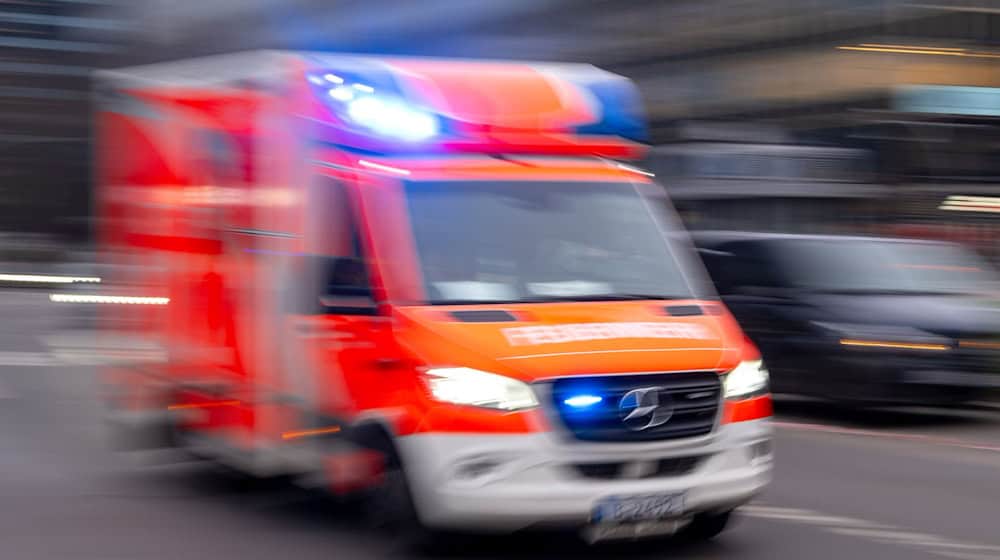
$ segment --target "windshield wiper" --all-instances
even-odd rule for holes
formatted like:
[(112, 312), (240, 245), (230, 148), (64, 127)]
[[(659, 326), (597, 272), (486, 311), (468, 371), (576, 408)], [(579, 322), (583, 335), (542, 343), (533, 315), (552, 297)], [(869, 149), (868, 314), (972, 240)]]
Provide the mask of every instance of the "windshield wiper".
[(613, 293), (607, 294), (560, 295), (542, 296), (536, 296), (520, 299), (500, 300), (478, 299), (430, 300), (426, 302), (430, 305), (502, 305), (559, 302), (583, 302), (606, 301), (674, 300), (697, 299), (693, 296), (627, 293)]
[(507, 304), (524, 303), (520, 300), (506, 300), (484, 299), (443, 299), (439, 300), (428, 300), (426, 304), (433, 305), (503, 305)]
[(523, 300), (527, 303), (554, 302), (565, 302), (614, 301), (653, 300), (671, 300), (694, 299), (694, 296), (665, 295), (661, 294), (621, 293), (610, 293), (606, 294), (557, 295), (545, 296), (536, 296)]

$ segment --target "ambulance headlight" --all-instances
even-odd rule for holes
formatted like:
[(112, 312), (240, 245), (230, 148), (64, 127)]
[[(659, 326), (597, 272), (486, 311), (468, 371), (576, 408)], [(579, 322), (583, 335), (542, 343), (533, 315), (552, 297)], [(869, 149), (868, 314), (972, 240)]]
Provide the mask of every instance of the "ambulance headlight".
[(445, 368), (431, 368), (424, 371), (431, 394), (435, 400), (456, 404), (508, 411), (521, 410), (538, 406), (537, 398), (528, 384), (511, 378), (465, 367), (449, 367)]
[(769, 374), (762, 360), (749, 360), (742, 362), (724, 376), (724, 394), (726, 399), (736, 399), (747, 398), (768, 392)]

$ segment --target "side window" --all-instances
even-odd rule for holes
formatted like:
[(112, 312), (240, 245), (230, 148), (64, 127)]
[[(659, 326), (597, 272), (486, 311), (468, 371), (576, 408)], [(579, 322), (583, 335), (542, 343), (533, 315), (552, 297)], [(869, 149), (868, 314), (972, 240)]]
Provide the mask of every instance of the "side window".
[(373, 314), (376, 309), (368, 272), (368, 261), (364, 252), (357, 214), (348, 189), (343, 184), (328, 178), (324, 178), (311, 186), (307, 210), (307, 227), (306, 254), (303, 258), (304, 291), (307, 295), (306, 302), (312, 313)]
[[(324, 261), (323, 284), (320, 288), (320, 297), (327, 296), (334, 297), (341, 296), (372, 297), (372, 293), (368, 278), (367, 263), (360, 251), (352, 251), (352, 254), (337, 256), (324, 256), (316, 257)], [(359, 238), (355, 237), (353, 243), (356, 247), (360, 247)]]
[(708, 272), (719, 294), (724, 295), (733, 293), (733, 285), (732, 278), (735, 259), (733, 255), (723, 250), (702, 248), (698, 252), (703, 261)]
[(730, 273), (730, 279), (732, 291), (740, 293), (751, 293), (759, 289), (780, 288), (782, 284), (777, 267), (766, 244), (754, 242), (736, 242), (724, 245), (724, 250), (734, 255), (729, 261)]

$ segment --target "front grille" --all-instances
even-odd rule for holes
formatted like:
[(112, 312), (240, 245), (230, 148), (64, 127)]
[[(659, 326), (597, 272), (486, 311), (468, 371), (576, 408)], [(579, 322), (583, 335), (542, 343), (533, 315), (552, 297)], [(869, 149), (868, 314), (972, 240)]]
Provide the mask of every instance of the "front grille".
[(657, 462), (656, 468), (649, 477), (656, 477), (679, 476), (690, 473), (701, 461), (702, 457), (696, 456), (688, 457), (661, 459)]
[(625, 462), (597, 463), (583, 463), (571, 465), (576, 473), (584, 478), (606, 480), (628, 478), (653, 478), (682, 476), (690, 473), (699, 465), (703, 457), (699, 456), (666, 458), (653, 461), (641, 468), (638, 475), (630, 475), (628, 467), (631, 463)]
[[(603, 376), (562, 378), (553, 381), (551, 393), (552, 404), (563, 424), (576, 439), (587, 441), (614, 442), (655, 441), (701, 436), (710, 433), (715, 423), (721, 398), (721, 377), (713, 372), (684, 372), (682, 373)], [(648, 399), (653, 398), (658, 403), (656, 413), (662, 418), (668, 416), (665, 422), (646, 427), (641, 418), (632, 420), (628, 426), (622, 419), (630, 412), (621, 410), (622, 400), (630, 391), (646, 389)], [(581, 395), (600, 397), (600, 401), (590, 406), (582, 407), (570, 407), (565, 401)]]
[(622, 470), (627, 463), (615, 462), (613, 463), (603, 463), (575, 464), (573, 466), (577, 473), (586, 478), (599, 479), (613, 479), (618, 478)]

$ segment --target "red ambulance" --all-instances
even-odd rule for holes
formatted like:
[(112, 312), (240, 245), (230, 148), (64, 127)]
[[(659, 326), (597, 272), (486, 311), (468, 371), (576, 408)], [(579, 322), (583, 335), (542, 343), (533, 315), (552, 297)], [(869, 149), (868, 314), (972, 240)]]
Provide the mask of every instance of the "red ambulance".
[(772, 470), (771, 400), (762, 359), (715, 294), (663, 190), (648, 173), (621, 162), (641, 157), (645, 127), (637, 91), (629, 80), (588, 65), (389, 58), (269, 51), (237, 54), (104, 72), (96, 79), (96, 168), (101, 241), (106, 262), (122, 272), (105, 284), (104, 327), (163, 349), (163, 362), (115, 365), (105, 378), (110, 417), (123, 434), (167, 434), (170, 442), (258, 476), (288, 476), (335, 492), (366, 491), (375, 511), (427, 528), (500, 531), (559, 526), (585, 528), (594, 539), (685, 531), (705, 539), (722, 531), (731, 512), (765, 488)]

